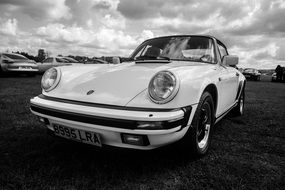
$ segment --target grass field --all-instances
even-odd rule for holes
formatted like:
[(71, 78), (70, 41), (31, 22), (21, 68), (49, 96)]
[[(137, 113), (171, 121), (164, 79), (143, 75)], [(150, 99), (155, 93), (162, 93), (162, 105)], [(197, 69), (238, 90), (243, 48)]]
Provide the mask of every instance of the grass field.
[(207, 188), (224, 189), (285, 189), (285, 83), (272, 83), (264, 80), (260, 82), (248, 81), (246, 88), (246, 99), (245, 116), (233, 118), (228, 116), (216, 125), (210, 151), (206, 156), (200, 159), (185, 157), (182, 151), (172, 146), (154, 151), (143, 152), (139, 151), (116, 149), (109, 148), (101, 149), (91, 146), (52, 137), (46, 134), (46, 130), (29, 111), (29, 99), (41, 93), (40, 86), (40, 76), (33, 78), (21, 76), (0, 78), (0, 189), (187, 189), (203, 189)]

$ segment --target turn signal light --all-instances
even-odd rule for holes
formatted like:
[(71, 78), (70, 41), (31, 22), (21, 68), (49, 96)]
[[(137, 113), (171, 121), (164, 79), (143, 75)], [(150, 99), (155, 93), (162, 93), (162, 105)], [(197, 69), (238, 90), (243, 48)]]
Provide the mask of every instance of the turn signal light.
[(149, 121), (151, 122), (145, 121), (141, 121), (137, 122), (137, 128), (142, 129), (163, 129), (163, 122), (161, 121)]
[(149, 142), (147, 136), (143, 135), (126, 134), (125, 134), (121, 134), (122, 140), (123, 143), (128, 144), (140, 146), (145, 146), (149, 145)]
[(50, 124), (47, 118), (39, 117), (38, 117), (40, 122), (45, 123), (43, 124), (49, 125)]

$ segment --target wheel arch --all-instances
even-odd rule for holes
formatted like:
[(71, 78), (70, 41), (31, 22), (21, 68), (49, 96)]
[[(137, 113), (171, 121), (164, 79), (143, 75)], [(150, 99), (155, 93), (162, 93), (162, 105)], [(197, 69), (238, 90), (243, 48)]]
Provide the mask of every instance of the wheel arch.
[(218, 103), (218, 95), (217, 86), (216, 88), (215, 84), (211, 84), (213, 83), (210, 84), (205, 87), (205, 88), (203, 92), (207, 92), (206, 91), (210, 93), (213, 99), (214, 105), (214, 113), (215, 115)]
[(246, 80), (243, 80), (239, 82), (238, 90), (235, 100), (238, 100), (243, 90), (245, 90)]

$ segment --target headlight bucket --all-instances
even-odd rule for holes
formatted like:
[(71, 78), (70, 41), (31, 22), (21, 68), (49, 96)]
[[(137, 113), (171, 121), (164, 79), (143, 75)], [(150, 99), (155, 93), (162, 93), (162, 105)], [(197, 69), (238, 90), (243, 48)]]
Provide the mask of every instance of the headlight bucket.
[(179, 81), (176, 75), (169, 71), (160, 71), (153, 76), (149, 83), (148, 90), (150, 99), (154, 102), (158, 104), (163, 104), (168, 102), (172, 100), (176, 95), (179, 89), (179, 85), (180, 85)]
[(46, 92), (48, 92), (54, 89), (58, 84), (60, 80), (61, 76), (61, 72), (59, 68), (51, 68), (47, 70), (42, 77), (41, 84), (42, 89)]

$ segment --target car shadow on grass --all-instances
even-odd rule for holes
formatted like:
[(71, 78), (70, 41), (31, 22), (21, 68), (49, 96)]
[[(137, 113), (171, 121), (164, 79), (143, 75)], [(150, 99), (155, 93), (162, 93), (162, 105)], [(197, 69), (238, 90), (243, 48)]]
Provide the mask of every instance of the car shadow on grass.
[(31, 131), (31, 137), (23, 139), (19, 138), (17, 145), (8, 145), (4, 148), (9, 151), (2, 153), (3, 158), (0, 165), (3, 172), (9, 176), (14, 175), (19, 171), (24, 171), (24, 174), (17, 174), (31, 177), (36, 176), (47, 183), (47, 180), (52, 179), (56, 180), (60, 178), (69, 180), (72, 178), (80, 176), (79, 180), (83, 178), (90, 180), (96, 179), (106, 183), (108, 180), (118, 183), (122, 183), (125, 179), (130, 180), (134, 177), (141, 179), (142, 176), (147, 178), (148, 175), (163, 175), (164, 171), (176, 170), (178, 168), (185, 167), (198, 159), (190, 155), (186, 155), (185, 150), (179, 148), (176, 144), (153, 150), (147, 151), (143, 151), (128, 149), (117, 148), (106, 146), (102, 148), (95, 147), (91, 145), (83, 144), (64, 139), (53, 137), (45, 134), (45, 129), (41, 128)]

